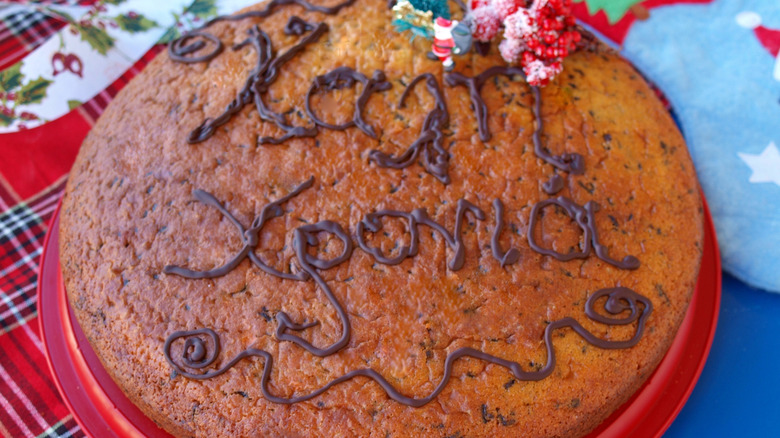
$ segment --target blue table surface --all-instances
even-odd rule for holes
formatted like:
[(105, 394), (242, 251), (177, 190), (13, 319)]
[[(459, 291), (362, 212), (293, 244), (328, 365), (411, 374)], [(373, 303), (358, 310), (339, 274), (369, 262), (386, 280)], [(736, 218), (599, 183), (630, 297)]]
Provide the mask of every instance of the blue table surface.
[(691, 437), (780, 437), (780, 340), (780, 295), (752, 288), (728, 274), (724, 274), (719, 319), (711, 350), (703, 371), (688, 401), (666, 433), (664, 438)]

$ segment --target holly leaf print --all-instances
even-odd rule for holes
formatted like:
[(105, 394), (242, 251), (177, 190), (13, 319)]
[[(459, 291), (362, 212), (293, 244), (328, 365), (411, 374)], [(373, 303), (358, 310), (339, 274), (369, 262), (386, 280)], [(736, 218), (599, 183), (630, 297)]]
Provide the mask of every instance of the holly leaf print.
[(615, 23), (624, 17), (628, 11), (633, 6), (643, 2), (643, 0), (574, 0), (578, 3), (584, 1), (588, 8), (589, 13), (594, 14), (600, 10), (603, 10), (607, 16), (609, 21), (611, 24)]
[(127, 0), (103, 0), (104, 5), (105, 4), (118, 5), (123, 3)]
[(135, 33), (147, 31), (148, 29), (159, 26), (156, 22), (147, 18), (141, 14), (138, 14), (130, 11), (129, 13), (120, 15), (115, 18), (115, 21), (120, 28), (125, 31), (131, 33)]
[(187, 13), (191, 13), (196, 16), (204, 19), (213, 16), (217, 14), (217, 9), (215, 4), (215, 0), (196, 0), (184, 11)]
[(175, 25), (167, 29), (167, 30), (158, 41), (158, 44), (167, 44), (180, 36), (180, 32)]
[(107, 51), (114, 46), (114, 40), (106, 31), (95, 26), (83, 26), (74, 24), (75, 28), (79, 31), (82, 40), (86, 41), (94, 49), (99, 53), (106, 56)]
[(0, 111), (0, 126), (6, 127), (12, 124), (16, 119), (15, 117), (7, 115), (4, 112)]
[(51, 81), (40, 77), (37, 79), (29, 82), (23, 85), (17, 94), (17, 104), (19, 105), (35, 103), (40, 103), (46, 96), (47, 88), (53, 82)]
[(0, 91), (6, 92), (10, 91), (14, 89), (20, 85), (24, 77), (20, 70), (21, 66), (21, 62), (20, 62), (0, 72)]
[(73, 99), (75, 100), (68, 100), (67, 103), (69, 109), (72, 110), (82, 105), (84, 103), (83, 102)]

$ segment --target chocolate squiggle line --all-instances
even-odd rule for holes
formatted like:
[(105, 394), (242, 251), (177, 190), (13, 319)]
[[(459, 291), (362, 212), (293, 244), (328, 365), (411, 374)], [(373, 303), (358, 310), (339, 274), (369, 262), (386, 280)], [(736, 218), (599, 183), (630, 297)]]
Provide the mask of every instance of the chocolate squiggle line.
[[(627, 255), (620, 261), (608, 257), (608, 248), (600, 243), (595, 225), (595, 213), (600, 208), (599, 204), (593, 201), (587, 202), (584, 207), (565, 197), (560, 197), (543, 200), (535, 204), (532, 208), (527, 235), (530, 247), (541, 254), (552, 256), (561, 261), (566, 261), (578, 258), (586, 258), (593, 248), (598, 258), (621, 269), (635, 270), (640, 266), (640, 262), (635, 256)], [(565, 254), (550, 249), (544, 248), (537, 243), (534, 233), (542, 208), (549, 205), (556, 205), (562, 207), (567, 213), (579, 226), (583, 232), (583, 244), (581, 251), (570, 252)]]
[(268, 35), (258, 27), (254, 26), (248, 30), (249, 38), (234, 46), (232, 50), (238, 50), (248, 45), (254, 49), (257, 55), (256, 65), (250, 72), (244, 86), (239, 91), (236, 98), (230, 102), (222, 114), (213, 119), (207, 118), (187, 136), (187, 141), (192, 144), (201, 142), (209, 138), (215, 133), (216, 129), (226, 123), (249, 103), (254, 102), (259, 115), (262, 120), (275, 123), (285, 134), (280, 138), (268, 137), (262, 137), (258, 139), (259, 143), (277, 144), (293, 137), (313, 137), (317, 132), (316, 126), (311, 128), (295, 126), (288, 123), (284, 114), (277, 113), (269, 109), (263, 100), (263, 96), (278, 77), (280, 67), (291, 59), (310, 44), (318, 40), (328, 29), (327, 25), (323, 23), (318, 23), (313, 28), (311, 32), (283, 54), (274, 56), (273, 45)]
[[(334, 130), (345, 130), (354, 125), (371, 137), (376, 139), (377, 137), (373, 127), (363, 120), (363, 111), (371, 95), (376, 92), (388, 90), (392, 86), (386, 79), (384, 72), (376, 69), (371, 79), (349, 67), (342, 66), (322, 75), (315, 77), (306, 95), (305, 106), (307, 114), (314, 122), (318, 126)], [(352, 87), (357, 82), (363, 83), (363, 89), (356, 101), (352, 120), (336, 125), (325, 122), (318, 118), (311, 108), (311, 97), (316, 90), (323, 89), (329, 91)]]
[[(483, 142), (490, 140), (491, 136), (487, 122), (487, 107), (481, 95), (482, 88), (489, 79), (497, 75), (514, 76), (519, 75), (525, 79), (525, 75), (521, 68), (514, 67), (494, 66), (473, 77), (468, 77), (460, 73), (454, 72), (445, 74), (444, 79), (447, 86), (456, 86), (461, 85), (467, 87), (478, 124), (478, 130), (480, 138)], [(538, 87), (530, 86), (534, 99), (533, 113), (536, 121), (534, 132), (532, 137), (535, 154), (544, 161), (562, 170), (575, 174), (582, 174), (584, 170), (584, 162), (582, 156), (576, 153), (564, 153), (558, 156), (551, 155), (542, 145), (541, 136), (543, 129), (543, 124), (541, 116), (541, 94)]]
[(520, 260), (520, 252), (515, 248), (511, 248), (507, 251), (503, 251), (500, 245), (499, 238), (504, 226), (503, 218), (504, 208), (502, 201), (500, 199), (496, 198), (493, 203), (495, 214), (496, 225), (493, 232), (491, 240), (491, 249), (493, 257), (500, 262), (501, 267), (513, 264)]
[(448, 170), (450, 155), (443, 147), (444, 136), (442, 130), (449, 122), (449, 115), (444, 97), (436, 78), (431, 73), (425, 73), (416, 77), (411, 81), (402, 94), (399, 101), (399, 108), (403, 108), (407, 96), (414, 86), (425, 78), (426, 88), (435, 101), (435, 105), (425, 118), (421, 131), (417, 139), (410, 145), (406, 151), (399, 156), (388, 155), (378, 150), (372, 150), (369, 154), (369, 161), (374, 161), (378, 166), (399, 169), (405, 168), (412, 165), (422, 150), (422, 163), (426, 170), (444, 184), (449, 184), (451, 180), (448, 174)]
[[(479, 220), (485, 220), (485, 212), (464, 199), (460, 199), (457, 205), (455, 226), (452, 235), (444, 227), (430, 218), (424, 209), (415, 209), (410, 213), (393, 210), (383, 210), (373, 213), (369, 213), (357, 224), (356, 237), (359, 246), (366, 252), (372, 255), (378, 262), (389, 265), (397, 265), (407, 258), (417, 255), (419, 248), (419, 234), (418, 225), (425, 225), (440, 233), (454, 253), (448, 264), (449, 269), (456, 271), (462, 268), (465, 262), (465, 249), (462, 237), (463, 220), (467, 212)], [(374, 233), (379, 232), (383, 226), (380, 218), (388, 216), (407, 219), (406, 227), (411, 236), (410, 245), (401, 247), (398, 251), (398, 255), (392, 258), (385, 256), (379, 248), (372, 248), (365, 240), (364, 233), (368, 231)]]
[[(459, 348), (446, 356), (442, 380), (427, 397), (417, 398), (406, 396), (393, 386), (384, 376), (370, 368), (357, 369), (341, 376), (307, 394), (287, 398), (273, 395), (268, 388), (273, 364), (273, 356), (265, 350), (250, 348), (242, 351), (221, 368), (203, 373), (188, 372), (183, 367), (202, 369), (213, 363), (220, 352), (219, 336), (212, 329), (173, 332), (167, 339), (164, 348), (165, 358), (174, 370), (184, 377), (195, 380), (206, 380), (223, 374), (245, 358), (259, 357), (264, 359), (263, 373), (259, 384), (264, 397), (271, 402), (282, 404), (290, 404), (309, 400), (344, 382), (360, 376), (372, 379), (384, 389), (388, 397), (406, 406), (421, 407), (436, 398), (445, 388), (452, 376), (454, 362), (463, 357), (470, 357), (507, 368), (518, 381), (537, 381), (546, 378), (555, 370), (556, 356), (552, 340), (553, 331), (564, 328), (571, 328), (590, 344), (603, 349), (623, 349), (633, 347), (642, 337), (646, 320), (652, 312), (652, 304), (649, 299), (625, 287), (616, 287), (598, 290), (589, 297), (585, 305), (585, 314), (593, 320), (608, 325), (625, 325), (637, 322), (636, 332), (630, 339), (621, 341), (610, 341), (599, 338), (587, 330), (575, 319), (568, 317), (550, 323), (545, 329), (543, 337), (547, 356), (547, 364), (538, 371), (524, 371), (520, 363), (509, 360), (468, 347)], [(171, 353), (173, 343), (185, 338), (185, 344), (182, 354), (183, 366), (173, 360)], [(595, 311), (595, 302), (606, 296), (603, 310), (614, 316), (630, 310), (629, 315), (623, 318), (611, 318)], [(214, 351), (210, 356), (205, 355), (206, 344), (198, 335), (205, 334), (213, 338)], [(638, 302), (643, 306), (640, 312)]]

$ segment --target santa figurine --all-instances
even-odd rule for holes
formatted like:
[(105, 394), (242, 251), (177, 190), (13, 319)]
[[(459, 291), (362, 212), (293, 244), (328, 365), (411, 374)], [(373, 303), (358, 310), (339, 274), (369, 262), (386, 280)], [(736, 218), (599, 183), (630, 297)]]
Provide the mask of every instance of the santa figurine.
[(432, 52), (443, 64), (445, 71), (451, 71), (454, 67), (454, 62), (452, 58), (453, 51), (455, 44), (452, 32), (459, 23), (440, 16), (435, 18), (434, 23), (434, 38), (432, 48)]
[(470, 50), (472, 42), (471, 30), (468, 23), (448, 19), (438, 15), (434, 20), (433, 26), (434, 32), (434, 38), (432, 46), (432, 54), (441, 61), (444, 67), (445, 71), (451, 71), (454, 67), (453, 55), (460, 55), (466, 53)]
[(780, 82), (780, 30), (772, 29), (763, 26), (761, 16), (754, 12), (745, 11), (736, 15), (736, 20), (739, 25), (744, 28), (753, 30), (755, 35), (761, 44), (771, 55), (775, 57), (775, 64), (773, 74), (774, 79)]

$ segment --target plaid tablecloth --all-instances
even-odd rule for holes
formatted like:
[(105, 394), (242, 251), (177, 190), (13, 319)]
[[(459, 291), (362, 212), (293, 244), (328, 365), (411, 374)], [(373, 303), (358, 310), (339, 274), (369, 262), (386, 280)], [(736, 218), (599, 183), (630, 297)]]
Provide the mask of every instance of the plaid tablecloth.
[[(47, 227), (62, 193), (66, 177), (80, 145), (93, 123), (117, 92), (161, 50), (162, 46), (156, 46), (129, 70), (105, 90), (62, 118), (33, 129), (0, 136), (0, 436), (9, 438), (24, 437), (67, 437), (84, 435), (58, 393), (47, 366), (38, 326), (36, 286), (38, 270)], [(7, 15), (0, 20), (0, 72), (16, 63), (67, 24), (33, 9)], [(62, 5), (92, 5), (96, 0), (74, 1), (59, 0), (44, 3)], [(1, 9), (8, 2), (0, 2)]]

